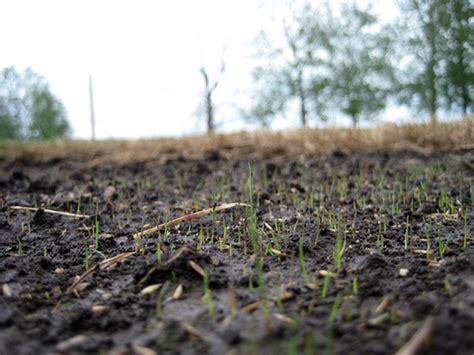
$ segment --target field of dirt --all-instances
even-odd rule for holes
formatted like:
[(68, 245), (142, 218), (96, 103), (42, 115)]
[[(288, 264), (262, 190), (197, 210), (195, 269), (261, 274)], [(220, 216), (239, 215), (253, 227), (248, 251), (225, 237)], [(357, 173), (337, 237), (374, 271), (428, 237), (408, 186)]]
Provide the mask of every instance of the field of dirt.
[(210, 151), (197, 158), (178, 155), (166, 159), (155, 155), (139, 161), (91, 163), (92, 159), (56, 159), (1, 158), (0, 166), (0, 354), (271, 354), (415, 354), (474, 354), (474, 248), (472, 238), (474, 215), (474, 149), (446, 152), (400, 149), (362, 153), (339, 150), (324, 154), (273, 155), (241, 158)]

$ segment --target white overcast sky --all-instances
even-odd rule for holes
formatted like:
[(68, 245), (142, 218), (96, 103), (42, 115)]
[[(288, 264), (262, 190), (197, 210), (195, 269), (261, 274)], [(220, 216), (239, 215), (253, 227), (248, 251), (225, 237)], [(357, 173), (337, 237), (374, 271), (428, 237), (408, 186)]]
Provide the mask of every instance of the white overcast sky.
[(75, 138), (90, 138), (88, 79), (90, 73), (93, 78), (97, 137), (102, 138), (133, 138), (178, 135), (202, 132), (204, 128), (196, 117), (202, 84), (199, 68), (203, 63), (214, 77), (218, 74), (223, 51), (227, 68), (216, 94), (219, 120), (230, 121), (223, 129), (238, 129), (244, 126), (236, 120), (234, 106), (240, 105), (250, 87), (251, 56), (254, 52), (252, 41), (260, 30), (269, 25), (268, 0), (264, 9), (258, 0), (202, 0), (198, 1), (186, 0), (163, 1), (155, 0), (0, 0), (0, 69), (12, 65), (21, 70), (29, 67), (48, 78), (53, 91), (65, 104)]

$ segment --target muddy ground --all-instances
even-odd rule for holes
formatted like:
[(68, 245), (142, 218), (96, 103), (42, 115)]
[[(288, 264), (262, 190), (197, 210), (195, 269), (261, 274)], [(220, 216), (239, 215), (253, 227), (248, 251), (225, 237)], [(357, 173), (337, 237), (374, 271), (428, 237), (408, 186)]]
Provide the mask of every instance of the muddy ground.
[[(92, 165), (80, 160), (0, 160), (0, 354), (68, 353), (123, 354), (181, 353), (186, 354), (311, 354), (315, 353), (356, 354), (393, 354), (407, 345), (420, 354), (473, 354), (474, 348), (474, 247), (472, 242), (474, 189), (473, 185), (474, 151), (425, 155), (415, 151), (356, 153), (339, 151), (323, 156), (275, 157), (246, 161), (210, 152), (201, 159), (155, 157), (141, 162)], [(236, 202), (249, 204), (210, 214), (142, 236), (132, 236), (154, 226), (205, 208)], [(71, 216), (52, 213), (48, 210), (84, 215)]]

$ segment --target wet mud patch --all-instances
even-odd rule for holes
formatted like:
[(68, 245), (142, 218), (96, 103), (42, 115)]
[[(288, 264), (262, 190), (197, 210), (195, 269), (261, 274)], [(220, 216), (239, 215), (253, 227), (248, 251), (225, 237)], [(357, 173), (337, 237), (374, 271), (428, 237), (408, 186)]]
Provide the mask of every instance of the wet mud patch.
[[(387, 354), (406, 348), (420, 354), (473, 353), (474, 313), (474, 252), (472, 241), (474, 192), (470, 150), (457, 154), (416, 154), (412, 152), (352, 153), (343, 151), (321, 156), (303, 155), (296, 160), (273, 156), (247, 161), (234, 159), (221, 152), (211, 152), (198, 161), (181, 155), (173, 159), (154, 159), (132, 164), (99, 164), (91, 168), (88, 162), (60, 160), (54, 162), (0, 161), (0, 353), (104, 353), (108, 354), (199, 353), (269, 354), (282, 353)], [(167, 227), (168, 222), (214, 206), (214, 212)], [(220, 205), (236, 202), (247, 204), (219, 211)], [(138, 234), (156, 225), (167, 226), (137, 238)]]

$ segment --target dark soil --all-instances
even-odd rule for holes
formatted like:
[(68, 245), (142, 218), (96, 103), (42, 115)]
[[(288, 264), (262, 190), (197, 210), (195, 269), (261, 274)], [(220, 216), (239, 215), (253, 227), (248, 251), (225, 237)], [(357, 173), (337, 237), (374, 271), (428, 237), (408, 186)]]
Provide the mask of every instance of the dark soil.
[[(201, 160), (175, 159), (156, 159), (125, 165), (113, 164), (91, 167), (84, 161), (0, 161), (0, 354), (76, 353), (147, 354), (157, 353), (212, 354), (276, 354), (280, 353), (393, 354), (405, 345), (421, 327), (428, 330), (417, 350), (420, 354), (472, 354), (474, 350), (474, 250), (471, 235), (474, 219), (473, 152), (425, 156), (410, 152), (348, 153), (340, 151), (328, 156), (275, 157), (251, 162), (221, 157), (216, 151)], [(230, 202), (251, 202), (255, 208), (238, 207), (196, 219), (136, 240), (131, 236), (143, 229), (202, 209)], [(98, 268), (70, 291), (75, 279), (108, 257), (138, 251), (110, 268)], [(13, 209), (13, 206), (27, 206), (90, 215), (89, 219), (56, 215), (42, 209), (35, 211)], [(162, 284), (157, 291), (142, 295), (142, 289), (155, 284)], [(336, 257), (337, 244), (342, 250), (339, 264)], [(196, 265), (207, 272), (205, 281)], [(253, 172), (252, 185), (249, 181), (249, 165)], [(255, 211), (256, 228), (251, 227)]]

